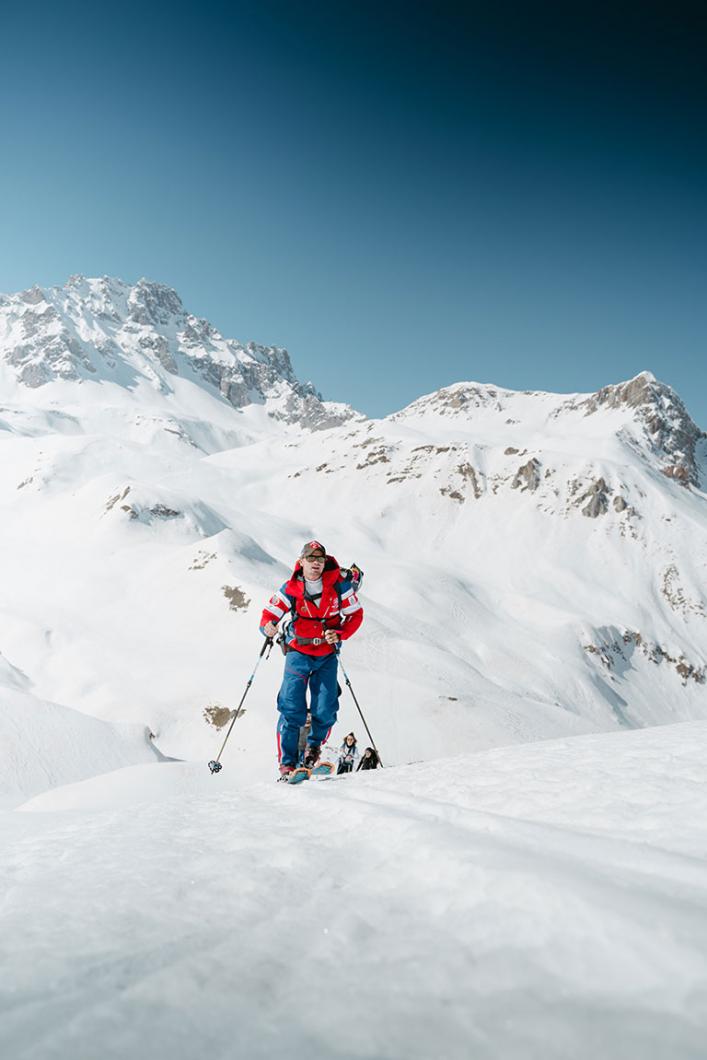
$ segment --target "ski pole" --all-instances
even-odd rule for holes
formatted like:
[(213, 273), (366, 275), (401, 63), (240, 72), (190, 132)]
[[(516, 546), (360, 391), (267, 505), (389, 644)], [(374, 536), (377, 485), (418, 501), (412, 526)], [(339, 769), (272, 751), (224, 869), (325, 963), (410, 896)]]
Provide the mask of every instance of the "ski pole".
[(232, 719), (224, 740), (222, 745), (216, 758), (208, 763), (209, 768), (212, 774), (219, 772), (222, 768), (220, 759), (235, 723), (240, 714), (244, 701), (251, 686), (260, 663), (265, 654), (268, 659), (273, 645), (273, 639), (267, 637), (260, 652), (254, 669), (248, 680), (240, 702)]
[(382, 759), (369, 729), (365, 718), (346, 671), (341, 661), (340, 644), (336, 648), (339, 659), (339, 664), (347, 686), (349, 689), (353, 698), (357, 709), (363, 723), (371, 745), (373, 749), (376, 753), (379, 764), (383, 768)]

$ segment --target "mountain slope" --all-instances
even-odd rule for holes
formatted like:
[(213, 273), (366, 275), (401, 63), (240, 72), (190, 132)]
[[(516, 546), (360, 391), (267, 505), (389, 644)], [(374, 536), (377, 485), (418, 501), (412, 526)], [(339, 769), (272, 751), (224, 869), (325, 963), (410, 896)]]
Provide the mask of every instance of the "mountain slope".
[[(365, 628), (345, 648), (344, 660), (385, 761), (402, 762), (527, 740), (707, 717), (707, 517), (705, 437), (689, 418), (677, 394), (648, 374), (591, 395), (522, 394), (470, 382), (446, 388), (381, 421), (361, 420), (344, 408), (345, 423), (313, 432), (305, 395), (279, 351), (242, 347), (203, 326), (193, 343), (176, 294), (154, 285), (75, 279), (66, 288), (3, 299), (0, 357), (0, 510), (6, 543), (1, 555), (0, 649), (28, 676), (30, 693), (103, 719), (150, 726), (162, 752), (184, 758), (211, 758), (261, 647), (257, 628), (261, 605), (285, 578), (302, 542), (316, 533), (342, 562), (358, 561), (365, 569)], [(282, 661), (275, 655), (261, 670), (228, 749), (227, 763), (252, 779), (273, 774), (275, 706)], [(257, 380), (242, 407), (209, 377), (213, 363)], [(341, 708), (341, 731), (361, 726), (347, 692)], [(56, 313), (27, 336), (27, 312), (44, 313)], [(166, 341), (177, 372), (164, 363), (159, 336)], [(100, 349), (106, 335), (118, 349)]]
[(137, 763), (150, 763), (163, 757), (151, 746), (149, 731), (138, 725), (113, 725), (58, 705), (44, 702), (25, 692), (13, 688), (7, 674), (6, 660), (0, 659), (0, 808), (17, 806), (34, 794), (109, 772)]

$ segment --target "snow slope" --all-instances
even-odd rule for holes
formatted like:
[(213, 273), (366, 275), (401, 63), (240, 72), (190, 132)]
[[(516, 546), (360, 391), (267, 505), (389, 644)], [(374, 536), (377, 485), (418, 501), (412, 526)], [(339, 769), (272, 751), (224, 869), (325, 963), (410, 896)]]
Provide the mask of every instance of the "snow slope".
[(164, 758), (151, 744), (148, 730), (137, 724), (110, 724), (58, 705), (40, 700), (25, 691), (26, 678), (0, 656), (0, 808), (17, 805), (36, 793), (115, 770), (135, 762), (153, 763)]
[(493, 1058), (693, 1060), (703, 1056), (707, 1022), (707, 787), (704, 783), (707, 722), (525, 745), (293, 788), (268, 783), (237, 791), (232, 773), (211, 777), (204, 765), (165, 764), (133, 769), (75, 786), (68, 811), (60, 790), (32, 801), (21, 814), (0, 813), (3, 959), (13, 970), (0, 979), (0, 1052), (17, 1060), (171, 1055), (179, 1060), (205, 1055), (269, 1058), (282, 1052), (314, 1058)]
[[(385, 420), (371, 421), (321, 402), (311, 387), (297, 382), (285, 350), (227, 339), (185, 310), (176, 294), (161, 285), (75, 277), (63, 288), (32, 290), (0, 300), (0, 505), (4, 546), (0, 553), (0, 648), (26, 676), (28, 693), (108, 722), (148, 726), (164, 754), (190, 760), (212, 758), (261, 646), (257, 625), (262, 604), (287, 576), (301, 543), (316, 533), (342, 562), (363, 565), (366, 625), (345, 648), (346, 665), (386, 762), (400, 763), (517, 742), (707, 717), (707, 442), (674, 393), (647, 373), (589, 396), (521, 393), (465, 382), (422, 398)], [(227, 763), (253, 779), (272, 776), (274, 708), (282, 661), (276, 655), (262, 667), (229, 746)], [(351, 701), (344, 692), (340, 732), (361, 726)]]

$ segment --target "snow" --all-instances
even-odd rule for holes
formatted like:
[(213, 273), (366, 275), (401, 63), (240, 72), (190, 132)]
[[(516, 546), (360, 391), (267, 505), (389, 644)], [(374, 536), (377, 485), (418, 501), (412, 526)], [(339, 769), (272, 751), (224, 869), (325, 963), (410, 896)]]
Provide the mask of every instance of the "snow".
[[(519, 393), (469, 381), (448, 387), (381, 421), (368, 420), (296, 383), (286, 351), (228, 339), (184, 309), (176, 293), (158, 284), (75, 277), (64, 287), (0, 299), (0, 653), (0, 1055), (36, 1060), (168, 1055), (355, 1057), (690, 1058), (704, 1055), (707, 944), (705, 911), (707, 684), (706, 444), (674, 393), (647, 373), (595, 395)], [(341, 655), (388, 769), (289, 789), (275, 783), (274, 704), (283, 664), (277, 651), (260, 667), (215, 777), (207, 771), (263, 645), (257, 629), (261, 606), (286, 578), (303, 540), (323, 538), (341, 562), (363, 566), (365, 624)], [(345, 689), (333, 741), (362, 723)], [(604, 500), (591, 515), (585, 507), (598, 490)]]
[(239, 788), (234, 769), (212, 777), (203, 763), (140, 766), (75, 786), (68, 802), (59, 790), (32, 801), (22, 814), (1, 814), (4, 959), (12, 963), (12, 979), (3, 978), (0, 1051), (20, 1058), (232, 1055), (269, 1058), (283, 1050), (307, 1057), (584, 1057), (700, 1058), (707, 1026), (707, 787), (704, 783), (707, 723), (691, 723), (638, 732), (595, 735), (509, 748), (290, 788), (272, 783)]
[(152, 746), (146, 726), (110, 724), (58, 705), (42, 701), (31, 695), (4, 686), (0, 691), (0, 807), (15, 806), (35, 793), (111, 771), (135, 762), (153, 762), (163, 756)]

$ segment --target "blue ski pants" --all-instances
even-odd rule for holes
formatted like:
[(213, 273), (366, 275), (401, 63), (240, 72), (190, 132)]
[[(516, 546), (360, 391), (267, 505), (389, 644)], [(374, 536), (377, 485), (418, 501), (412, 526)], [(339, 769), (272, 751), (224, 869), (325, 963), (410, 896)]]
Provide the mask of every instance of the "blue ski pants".
[(283, 681), (277, 699), (277, 708), (280, 715), (278, 723), (278, 747), (280, 763), (284, 765), (297, 765), (300, 728), (306, 723), (307, 707), (306, 694), (309, 687), (310, 695), (311, 730), (307, 743), (318, 746), (325, 740), (337, 717), (339, 688), (337, 681), (338, 658), (335, 652), (325, 656), (310, 656), (296, 650), (289, 650), (286, 656)]

